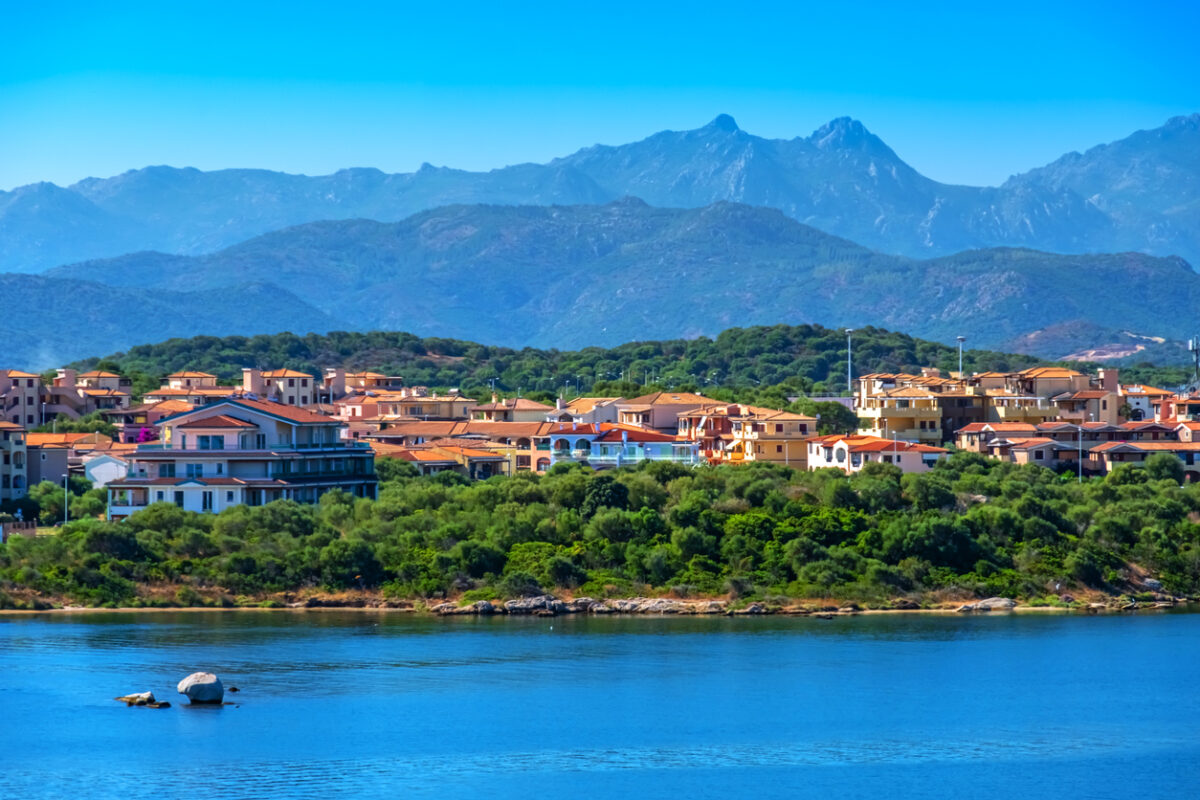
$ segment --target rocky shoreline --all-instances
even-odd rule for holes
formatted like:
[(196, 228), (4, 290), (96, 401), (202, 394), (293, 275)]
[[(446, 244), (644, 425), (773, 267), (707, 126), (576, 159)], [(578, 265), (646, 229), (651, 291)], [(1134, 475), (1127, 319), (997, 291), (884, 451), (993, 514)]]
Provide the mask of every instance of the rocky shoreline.
[(419, 614), (445, 617), (458, 616), (489, 617), (493, 616), (638, 615), (682, 616), (811, 616), (822, 619), (863, 614), (925, 613), (958, 614), (1007, 613), (1011, 612), (1116, 613), (1179, 608), (1200, 603), (1200, 597), (1179, 597), (1158, 593), (1142, 597), (1108, 596), (1080, 600), (1064, 594), (1056, 603), (1023, 604), (1010, 598), (996, 597), (964, 602), (943, 598), (927, 598), (924, 602), (902, 597), (883, 604), (861, 605), (855, 602), (828, 600), (797, 600), (790, 603), (717, 599), (680, 599), (665, 597), (644, 597), (596, 599), (588, 597), (562, 598), (547, 594), (504, 601), (480, 600), (466, 603), (446, 601), (432, 603), (383, 597), (376, 593), (354, 592), (333, 595), (316, 593), (305, 596), (286, 593), (265, 599), (238, 598), (238, 603), (227, 597), (209, 603), (183, 606), (170, 603), (115, 608), (79, 606), (66, 603), (41, 602), (35, 607), (2, 609), (0, 614), (99, 612), (182, 611), (357, 610)]

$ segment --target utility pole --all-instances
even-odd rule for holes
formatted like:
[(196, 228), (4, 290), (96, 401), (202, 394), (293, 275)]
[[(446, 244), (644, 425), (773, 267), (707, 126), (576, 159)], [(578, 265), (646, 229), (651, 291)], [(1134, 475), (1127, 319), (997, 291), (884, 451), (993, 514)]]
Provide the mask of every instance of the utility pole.
[(69, 520), (69, 474), (65, 474), (63, 479), (64, 489), (64, 525), (66, 525)]
[(854, 395), (852, 380), (852, 328), (846, 328), (845, 332), (847, 336), (847, 378), (848, 396), (853, 397)]

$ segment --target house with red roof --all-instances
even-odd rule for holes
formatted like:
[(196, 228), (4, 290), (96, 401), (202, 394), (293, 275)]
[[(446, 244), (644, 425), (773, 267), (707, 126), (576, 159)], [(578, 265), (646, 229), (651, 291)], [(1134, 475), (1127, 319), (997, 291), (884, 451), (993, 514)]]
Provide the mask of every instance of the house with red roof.
[(288, 404), (231, 396), (160, 420), (161, 442), (141, 445), (122, 456), (129, 464), (126, 477), (108, 483), (108, 518), (123, 518), (155, 502), (171, 502), (189, 511), (216, 512), (235, 505), (260, 505), (283, 498), (313, 504), (325, 493), (336, 488), (358, 497), (375, 497), (377, 484), (374, 468), (374, 453), (367, 444), (342, 440), (340, 421)]
[(925, 472), (933, 468), (939, 460), (948, 457), (949, 451), (943, 448), (921, 443), (857, 434), (850, 435), (834, 434), (808, 439), (808, 469), (837, 468), (848, 474), (854, 474), (870, 463), (883, 463), (895, 465), (905, 472)]

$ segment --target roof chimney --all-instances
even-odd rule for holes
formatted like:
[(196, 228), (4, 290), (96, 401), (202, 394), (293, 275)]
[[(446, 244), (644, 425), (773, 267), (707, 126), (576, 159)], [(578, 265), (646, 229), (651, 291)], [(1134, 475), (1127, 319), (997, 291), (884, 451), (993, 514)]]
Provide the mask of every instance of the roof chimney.
[(1103, 390), (1115, 393), (1120, 393), (1119, 374), (1119, 370), (1115, 368), (1101, 368), (1098, 372), (1099, 381)]
[(257, 395), (265, 393), (265, 387), (263, 382), (261, 370), (254, 368), (243, 368), (242, 373), (243, 373), (242, 386), (244, 392), (256, 394)]

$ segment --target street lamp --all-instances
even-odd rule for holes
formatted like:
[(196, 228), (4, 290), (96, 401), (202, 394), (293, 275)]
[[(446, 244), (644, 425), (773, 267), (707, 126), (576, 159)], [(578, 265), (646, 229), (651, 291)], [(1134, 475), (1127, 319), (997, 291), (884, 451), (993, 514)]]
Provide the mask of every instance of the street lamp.
[(852, 380), (852, 334), (854, 329), (846, 327), (845, 332), (847, 336), (847, 382), (848, 396), (853, 397), (854, 395)]
[(958, 344), (958, 365), (959, 379), (963, 379), (963, 344), (965, 340), (965, 337), (960, 335), (956, 337)]

